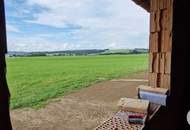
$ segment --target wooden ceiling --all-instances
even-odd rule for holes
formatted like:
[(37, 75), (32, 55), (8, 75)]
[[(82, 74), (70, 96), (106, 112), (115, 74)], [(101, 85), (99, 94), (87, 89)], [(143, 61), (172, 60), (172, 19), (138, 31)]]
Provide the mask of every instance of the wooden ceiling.
[(138, 5), (145, 9), (145, 10), (149, 12), (150, 8), (150, 0), (131, 0), (133, 1)]

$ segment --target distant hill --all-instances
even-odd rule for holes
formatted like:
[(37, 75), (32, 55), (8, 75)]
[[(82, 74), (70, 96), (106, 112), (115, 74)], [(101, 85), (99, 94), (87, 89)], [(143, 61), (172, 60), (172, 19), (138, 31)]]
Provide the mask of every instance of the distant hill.
[(136, 48), (134, 49), (101, 49), (103, 50), (99, 49), (95, 49), (83, 50), (73, 50), (59, 51), (55, 51), (47, 52), (49, 51), (39, 52), (25, 52), (9, 51), (7, 55), (7, 56), (12, 57), (16, 57), (20, 56), (18, 57), (26, 56), (30, 57), (31, 56), (66, 56), (83, 55), (108, 55), (119, 54), (123, 55), (128, 54), (135, 54), (148, 53), (148, 49), (140, 48)]
[(140, 48), (137, 48), (133, 49), (111, 49), (104, 51), (106, 52), (100, 53), (103, 55), (120, 54), (122, 55), (123, 53), (123, 55), (128, 54), (137, 54), (148, 53), (148, 49)]

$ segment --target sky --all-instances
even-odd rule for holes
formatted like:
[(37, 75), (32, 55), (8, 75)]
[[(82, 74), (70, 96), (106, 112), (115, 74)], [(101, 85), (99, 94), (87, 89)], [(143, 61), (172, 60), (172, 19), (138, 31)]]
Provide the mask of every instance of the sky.
[(128, 49), (137, 48), (148, 48), (149, 30), (149, 14), (143, 9), (130, 0), (6, 0), (5, 2), (7, 31), (8, 51), (24, 51), (28, 52), (35, 51), (53, 51), (70, 50), (93, 49), (117, 49), (130, 48)]

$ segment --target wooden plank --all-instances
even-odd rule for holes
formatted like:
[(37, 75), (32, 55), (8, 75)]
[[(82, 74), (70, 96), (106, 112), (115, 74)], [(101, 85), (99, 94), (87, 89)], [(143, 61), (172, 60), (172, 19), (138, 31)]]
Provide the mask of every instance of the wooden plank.
[(167, 88), (154, 88), (150, 86), (142, 85), (141, 85), (137, 87), (138, 93), (141, 89), (141, 91), (145, 91), (150, 92), (161, 94), (166, 94), (168, 90)]
[(156, 25), (155, 27), (156, 23), (156, 13), (154, 12), (150, 12), (150, 32), (154, 33), (155, 31), (156, 33)]
[(158, 73), (159, 71), (159, 54), (157, 53), (150, 53), (150, 62), (149, 67), (150, 67), (149, 71), (152, 72)]
[(169, 14), (167, 9), (165, 9), (161, 11), (161, 29), (164, 30), (168, 29), (168, 19), (169, 15), (168, 17)]
[(170, 75), (168, 74), (162, 74), (160, 78), (161, 78), (160, 83), (160, 87), (162, 88), (166, 88), (170, 89)]
[(152, 73), (153, 71), (153, 53), (149, 53), (149, 72)]
[(160, 53), (160, 60), (159, 73), (163, 73), (164, 75), (165, 69), (165, 55), (167, 54), (163, 53)]
[(172, 50), (172, 32), (167, 30), (162, 30), (161, 33), (161, 51), (164, 52), (171, 52)]
[(168, 8), (172, 3), (171, 0), (159, 0), (159, 9), (162, 9), (160, 10)]
[(165, 8), (164, 3), (165, 0), (160, 0), (159, 5), (159, 9), (164, 9)]
[(169, 8), (173, 6), (173, 0), (166, 0), (166, 7)]
[(165, 63), (165, 68), (164, 66), (165, 70), (165, 74), (170, 74), (171, 72), (171, 52), (167, 52), (166, 54)]
[(164, 34), (165, 34), (165, 38), (164, 41), (165, 39), (164, 44), (164, 51), (167, 52), (171, 52), (172, 50), (172, 32), (168, 30), (166, 30)]
[(150, 0), (150, 11), (153, 12), (158, 10), (159, 8), (159, 0)]
[(155, 87), (159, 86), (157, 84), (157, 77), (158, 79), (157, 75), (159, 74), (155, 73), (149, 73), (149, 86)]
[(123, 111), (132, 112), (143, 113), (147, 113), (148, 111), (149, 101), (147, 100), (138, 99), (126, 98), (121, 98), (118, 103), (117, 106)]
[(159, 73), (159, 63), (160, 57), (159, 53), (154, 53), (153, 58), (153, 72)]
[(159, 41), (158, 37), (159, 39), (158, 34), (159, 33), (150, 33), (150, 39), (149, 46), (150, 52), (158, 52), (158, 47)]
[(160, 21), (161, 15), (160, 17), (161, 11), (159, 10), (157, 11), (156, 12), (156, 30), (157, 32), (161, 30), (160, 25)]
[(165, 34), (165, 30), (162, 30), (161, 33), (161, 44), (160, 42), (161, 46), (161, 51), (163, 52), (167, 51), (165, 49), (165, 36), (166, 38)]
[(161, 19), (161, 29), (163, 30), (167, 30), (172, 31), (172, 23), (173, 17), (172, 19), (173, 15), (172, 11), (173, 13), (173, 11), (171, 7), (166, 9), (161, 10), (161, 17), (160, 15)]
[(160, 20), (161, 16), (159, 15), (161, 15), (161, 11), (159, 10), (155, 12), (151, 12), (150, 15), (150, 32), (154, 33), (155, 32), (159, 32), (161, 29)]
[(168, 6), (168, 0), (163, 0), (163, 4), (164, 8), (167, 8)]

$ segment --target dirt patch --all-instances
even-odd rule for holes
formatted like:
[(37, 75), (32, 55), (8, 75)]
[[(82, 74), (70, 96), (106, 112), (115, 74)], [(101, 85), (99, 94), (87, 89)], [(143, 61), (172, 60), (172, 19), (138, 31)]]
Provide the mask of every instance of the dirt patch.
[(13, 110), (11, 113), (12, 122), (14, 130), (91, 130), (97, 126), (100, 123), (114, 114), (117, 110), (116, 104), (118, 100), (122, 97), (134, 97), (137, 95), (136, 90), (136, 86), (143, 84), (147, 84), (147, 73), (144, 72), (132, 75), (124, 79), (136, 79), (131, 81), (125, 80), (115, 81), (107, 81), (93, 85), (87, 88), (82, 89), (78, 91), (58, 99), (58, 101), (50, 103), (44, 108), (37, 110), (32, 109), (28, 108)]

